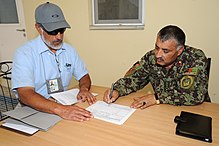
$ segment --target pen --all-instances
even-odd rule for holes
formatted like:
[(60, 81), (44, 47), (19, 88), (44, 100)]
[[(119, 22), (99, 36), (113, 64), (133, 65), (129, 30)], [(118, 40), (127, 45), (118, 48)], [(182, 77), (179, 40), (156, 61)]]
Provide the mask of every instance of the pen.
[(109, 96), (110, 100), (112, 98), (112, 94), (114, 89), (114, 83), (112, 83)]

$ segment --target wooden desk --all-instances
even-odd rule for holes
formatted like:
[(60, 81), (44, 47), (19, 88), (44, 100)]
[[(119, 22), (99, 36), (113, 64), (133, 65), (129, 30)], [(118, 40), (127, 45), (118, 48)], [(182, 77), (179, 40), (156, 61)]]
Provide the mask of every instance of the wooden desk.
[[(214, 146), (219, 145), (219, 104), (209, 103), (203, 103), (202, 105), (194, 106), (182, 106), (180, 107), (168, 105), (158, 105), (150, 107), (144, 110), (138, 110), (121, 126), (95, 119), (85, 122), (75, 122), (71, 121), (63, 120), (50, 129), (46, 132), (39, 132), (31, 136), (23, 135), (0, 127), (0, 146), (73, 146), (128, 146), (177, 146), (175, 145), (184, 146), (204, 146), (209, 145)], [(213, 143), (208, 143), (180, 136), (175, 135), (175, 129), (176, 125), (173, 120), (176, 115), (179, 115), (182, 110), (210, 116), (213, 118), (212, 124), (213, 126), (212, 131), (213, 139)], [(122, 97), (116, 101), (116, 103), (126, 105), (130, 105), (133, 100), (131, 99), (134, 97), (143, 95), (143, 92), (139, 92), (130, 95), (126, 97)], [(101, 87), (93, 86), (91, 90), (93, 92), (98, 92), (98, 99), (102, 101), (103, 94), (106, 88)], [(79, 105), (86, 108), (88, 105), (87, 103), (83, 103)]]

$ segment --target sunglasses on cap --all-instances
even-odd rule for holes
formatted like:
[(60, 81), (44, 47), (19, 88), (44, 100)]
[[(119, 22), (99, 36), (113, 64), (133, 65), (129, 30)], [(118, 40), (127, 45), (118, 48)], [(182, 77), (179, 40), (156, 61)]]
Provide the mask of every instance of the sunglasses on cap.
[(63, 34), (65, 32), (66, 28), (62, 28), (51, 31), (47, 31), (41, 24), (41, 28), (49, 35), (57, 35), (58, 33)]

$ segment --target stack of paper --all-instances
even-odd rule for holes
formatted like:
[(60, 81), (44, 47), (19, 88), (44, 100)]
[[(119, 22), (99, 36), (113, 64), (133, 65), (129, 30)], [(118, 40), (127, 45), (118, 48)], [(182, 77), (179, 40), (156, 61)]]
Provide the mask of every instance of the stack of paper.
[(31, 135), (37, 132), (38, 130), (39, 132), (39, 129), (28, 125), (20, 121), (10, 118), (9, 118), (4, 121), (6, 122), (2, 124), (2, 126), (17, 130)]

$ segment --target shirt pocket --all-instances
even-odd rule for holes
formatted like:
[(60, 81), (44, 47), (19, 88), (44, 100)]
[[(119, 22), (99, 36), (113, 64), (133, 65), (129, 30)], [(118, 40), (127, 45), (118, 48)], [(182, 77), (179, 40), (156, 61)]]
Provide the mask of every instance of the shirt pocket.
[(63, 70), (61, 74), (62, 76), (62, 81), (63, 83), (62, 82), (64, 89), (68, 89), (67, 88), (69, 85), (72, 79), (72, 65), (71, 64), (67, 64), (67, 62), (65, 66), (63, 66)]

